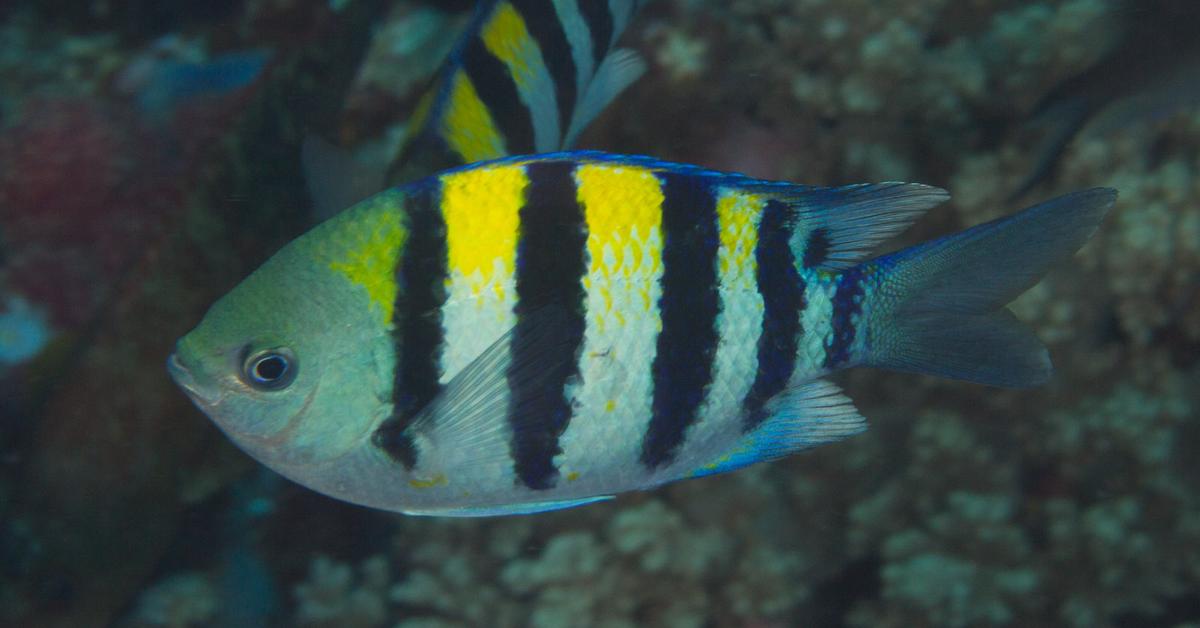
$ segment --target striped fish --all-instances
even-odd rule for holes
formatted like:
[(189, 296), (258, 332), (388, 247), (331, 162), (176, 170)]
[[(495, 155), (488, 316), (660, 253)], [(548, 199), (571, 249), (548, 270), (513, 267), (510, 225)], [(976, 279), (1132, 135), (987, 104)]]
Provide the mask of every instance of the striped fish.
[(947, 196), (942, 190), (917, 184), (893, 183), (826, 188), (767, 181), (642, 158), (588, 152), (510, 158), (463, 167), (374, 196), (294, 241), (212, 308), (199, 327), (180, 341), (168, 369), (198, 405), (247, 452), (296, 482), (351, 502), (408, 513), (465, 516), (530, 513), (579, 505), (673, 481), (724, 472), (848, 437), (865, 429), (864, 419), (826, 375), (849, 367), (873, 365), (1005, 386), (1031, 386), (1047, 379), (1051, 369), (1044, 346), (1003, 307), (1087, 239), (1116, 197), (1113, 190), (1099, 189), (1068, 195), (966, 231), (871, 260), (869, 252)]
[(453, 50), (433, 88), (421, 99), (410, 121), (410, 138), (389, 170), (387, 180), (396, 185), (446, 168), (517, 154), (544, 153), (569, 148), (589, 123), (621, 92), (641, 75), (646, 67), (635, 52), (614, 46), (637, 10), (641, 0), (490, 0), (480, 3), (465, 33)]

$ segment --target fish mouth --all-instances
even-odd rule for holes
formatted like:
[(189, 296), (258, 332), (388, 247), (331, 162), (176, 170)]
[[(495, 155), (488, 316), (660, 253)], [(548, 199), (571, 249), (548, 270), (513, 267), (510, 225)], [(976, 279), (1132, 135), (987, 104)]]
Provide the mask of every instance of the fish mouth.
[(179, 386), (198, 404), (205, 408), (210, 408), (216, 405), (220, 400), (220, 395), (210, 391), (206, 391), (198, 383), (193, 373), (185, 366), (176, 353), (172, 353), (167, 359), (167, 370), (174, 382)]

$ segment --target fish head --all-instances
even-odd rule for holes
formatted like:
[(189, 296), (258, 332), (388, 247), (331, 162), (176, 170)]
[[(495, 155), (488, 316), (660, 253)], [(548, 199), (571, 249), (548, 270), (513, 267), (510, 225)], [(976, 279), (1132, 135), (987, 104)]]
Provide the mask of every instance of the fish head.
[(393, 196), (385, 193), (343, 212), (289, 244), (212, 306), (197, 327), (180, 339), (167, 365), (172, 378), (188, 395), (237, 445), (274, 470), (305, 483), (306, 469), (334, 461), (368, 439), (373, 428), (389, 414), (395, 349), (391, 335), (391, 312), (396, 291), (393, 268), (406, 233)]

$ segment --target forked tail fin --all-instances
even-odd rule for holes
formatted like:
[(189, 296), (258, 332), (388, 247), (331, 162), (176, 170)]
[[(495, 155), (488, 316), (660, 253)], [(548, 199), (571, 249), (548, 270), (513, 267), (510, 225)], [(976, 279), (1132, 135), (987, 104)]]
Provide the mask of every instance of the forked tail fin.
[(1016, 319), (1004, 306), (1039, 280), (1053, 264), (1072, 255), (1091, 236), (1118, 195), (1114, 189), (1098, 188), (1061, 196), (1012, 215), (867, 262), (880, 277), (869, 303), (865, 365), (916, 372), (998, 386), (1023, 387), (1044, 383), (1053, 371), (1046, 349), (1032, 331)]

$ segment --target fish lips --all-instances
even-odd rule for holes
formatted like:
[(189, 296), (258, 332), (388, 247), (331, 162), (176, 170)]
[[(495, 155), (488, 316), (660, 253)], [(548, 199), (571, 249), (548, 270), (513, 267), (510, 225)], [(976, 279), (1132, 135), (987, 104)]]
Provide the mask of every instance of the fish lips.
[(219, 403), (221, 396), (217, 391), (207, 390), (201, 386), (193, 372), (188, 368), (180, 358), (177, 352), (170, 354), (167, 360), (167, 370), (174, 382), (202, 409), (207, 411)]

